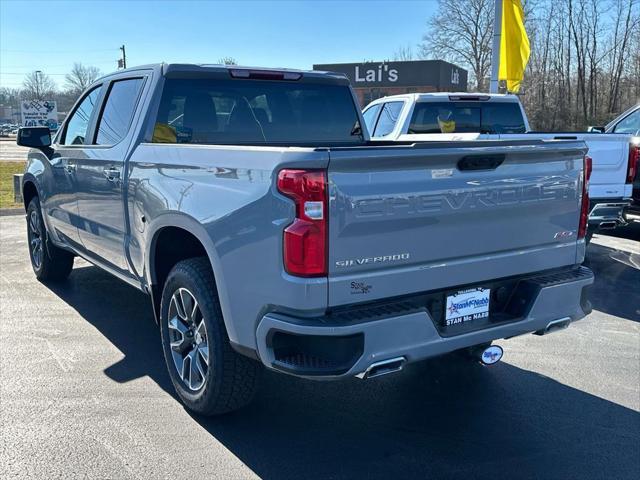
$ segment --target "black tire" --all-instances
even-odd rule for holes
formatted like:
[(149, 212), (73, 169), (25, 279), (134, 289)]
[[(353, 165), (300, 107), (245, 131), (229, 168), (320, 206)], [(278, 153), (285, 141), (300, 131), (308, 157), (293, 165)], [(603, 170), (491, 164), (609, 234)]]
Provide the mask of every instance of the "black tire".
[(588, 229), (585, 236), (585, 241), (586, 245), (589, 245), (593, 237), (594, 233), (595, 233), (593, 229)]
[[(72, 270), (74, 261), (74, 254), (53, 245), (49, 238), (43, 219), (40, 205), (38, 197), (34, 197), (30, 202), (27, 209), (27, 232), (29, 253), (32, 267), (37, 279), (44, 282), (49, 281), (53, 282), (65, 280)], [(35, 246), (39, 246), (39, 250)]]
[[(250, 403), (258, 387), (263, 366), (256, 361), (237, 353), (231, 346), (224, 323), (219, 301), (217, 297), (214, 276), (208, 259), (200, 257), (179, 261), (169, 273), (163, 289), (160, 311), (161, 335), (165, 359), (172, 382), (179, 397), (188, 409), (202, 415), (218, 415), (236, 410)], [(169, 315), (172, 298), (181, 289), (186, 289), (193, 297), (197, 303), (200, 313), (198, 322), (204, 322), (208, 355), (208, 365), (202, 379), (203, 385), (194, 391), (180, 375), (173, 356), (175, 351), (171, 346), (172, 334), (176, 329), (169, 326)], [(190, 338), (195, 338), (192, 331)]]

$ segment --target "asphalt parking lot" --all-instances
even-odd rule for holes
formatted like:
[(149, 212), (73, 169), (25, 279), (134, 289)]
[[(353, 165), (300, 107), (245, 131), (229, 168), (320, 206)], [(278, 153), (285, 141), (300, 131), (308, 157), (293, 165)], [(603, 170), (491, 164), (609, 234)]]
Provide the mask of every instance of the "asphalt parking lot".
[(16, 139), (14, 135), (10, 137), (0, 138), (0, 161), (26, 161), (29, 149), (16, 145)]
[(159, 337), (146, 296), (80, 260), (67, 283), (52, 287), (36, 282), (29, 265), (23, 216), (0, 217), (0, 478), (175, 478), (422, 478), (478, 478), (637, 479), (640, 475), (640, 224), (612, 236), (596, 236), (588, 251), (589, 263), (597, 278), (592, 297), (595, 310), (590, 316), (566, 330), (545, 337), (527, 336), (499, 342), (505, 349), (505, 360), (490, 369), (444, 357), (408, 367), (403, 373), (366, 381), (355, 379), (337, 383), (316, 383), (268, 373), (254, 403), (244, 410), (222, 418), (196, 418), (183, 409), (173, 393), (162, 356)]

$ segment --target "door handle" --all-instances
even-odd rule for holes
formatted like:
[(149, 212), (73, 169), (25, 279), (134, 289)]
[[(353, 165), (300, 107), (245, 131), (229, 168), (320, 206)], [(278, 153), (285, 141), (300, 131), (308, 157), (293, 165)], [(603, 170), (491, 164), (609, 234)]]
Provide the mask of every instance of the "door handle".
[(76, 165), (74, 164), (67, 164), (64, 166), (64, 170), (69, 174), (73, 174), (76, 170)]
[(121, 170), (119, 168), (113, 167), (109, 167), (111, 168), (104, 168), (103, 172), (106, 178), (109, 182), (113, 182), (116, 183), (120, 181), (120, 174)]

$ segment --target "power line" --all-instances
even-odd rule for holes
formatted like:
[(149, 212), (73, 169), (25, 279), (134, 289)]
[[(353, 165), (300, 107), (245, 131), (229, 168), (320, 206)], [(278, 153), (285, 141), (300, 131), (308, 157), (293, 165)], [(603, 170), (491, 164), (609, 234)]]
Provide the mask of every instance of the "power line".
[(108, 49), (99, 49), (79, 50), (75, 50), (71, 51), (67, 50), (61, 50), (57, 51), (49, 50), (24, 50), (4, 49), (0, 49), (1, 52), (16, 53), (41, 53), (45, 54), (56, 53), (67, 53), (71, 54), (76, 53), (102, 52), (114, 52), (118, 48), (110, 48)]
[[(0, 71), (0, 76), (3, 75), (20, 75), (22, 76), (27, 75), (31, 73), (31, 71), (27, 72), (4, 72)], [(43, 72), (47, 75), (49, 75), (62, 76), (67, 75), (67, 73), (53, 73)]]
[[(88, 62), (80, 62), (84, 65), (91, 65), (100, 64), (113, 63), (118, 61), (114, 58), (112, 59), (108, 59), (96, 61)], [(0, 67), (12, 69), (20, 69), (22, 68), (29, 69), (33, 67), (30, 65), (3, 65), (0, 61)], [(66, 64), (56, 64), (46, 65), (47, 68), (54, 67), (67, 67), (71, 65), (68, 63)], [(37, 62), (40, 63), (42, 62)]]

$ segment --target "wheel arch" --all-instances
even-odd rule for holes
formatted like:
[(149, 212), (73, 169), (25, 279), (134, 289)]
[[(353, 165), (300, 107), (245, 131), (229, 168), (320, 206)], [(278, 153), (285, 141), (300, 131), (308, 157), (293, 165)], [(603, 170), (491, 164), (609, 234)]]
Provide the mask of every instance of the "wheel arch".
[(25, 174), (23, 179), (22, 186), (22, 190), (23, 202), (25, 210), (26, 211), (31, 201), (34, 197), (40, 197), (39, 189), (37, 183), (36, 179), (30, 174)]
[(22, 180), (23, 203), (26, 211), (31, 200), (37, 195), (40, 199), (41, 203), (44, 202), (47, 194), (46, 190), (47, 180), (51, 174), (51, 165), (50, 160), (43, 152), (31, 150), (28, 155), (27, 162)]
[(160, 320), (160, 303), (164, 282), (171, 269), (178, 261), (199, 256), (207, 256), (212, 269), (217, 293), (223, 313), (225, 325), (229, 334), (229, 318), (226, 307), (227, 303), (226, 291), (224, 287), (223, 274), (213, 241), (203, 225), (194, 218), (182, 213), (163, 214), (153, 223), (148, 237), (149, 241), (145, 253), (145, 268), (153, 305), (156, 322)]

